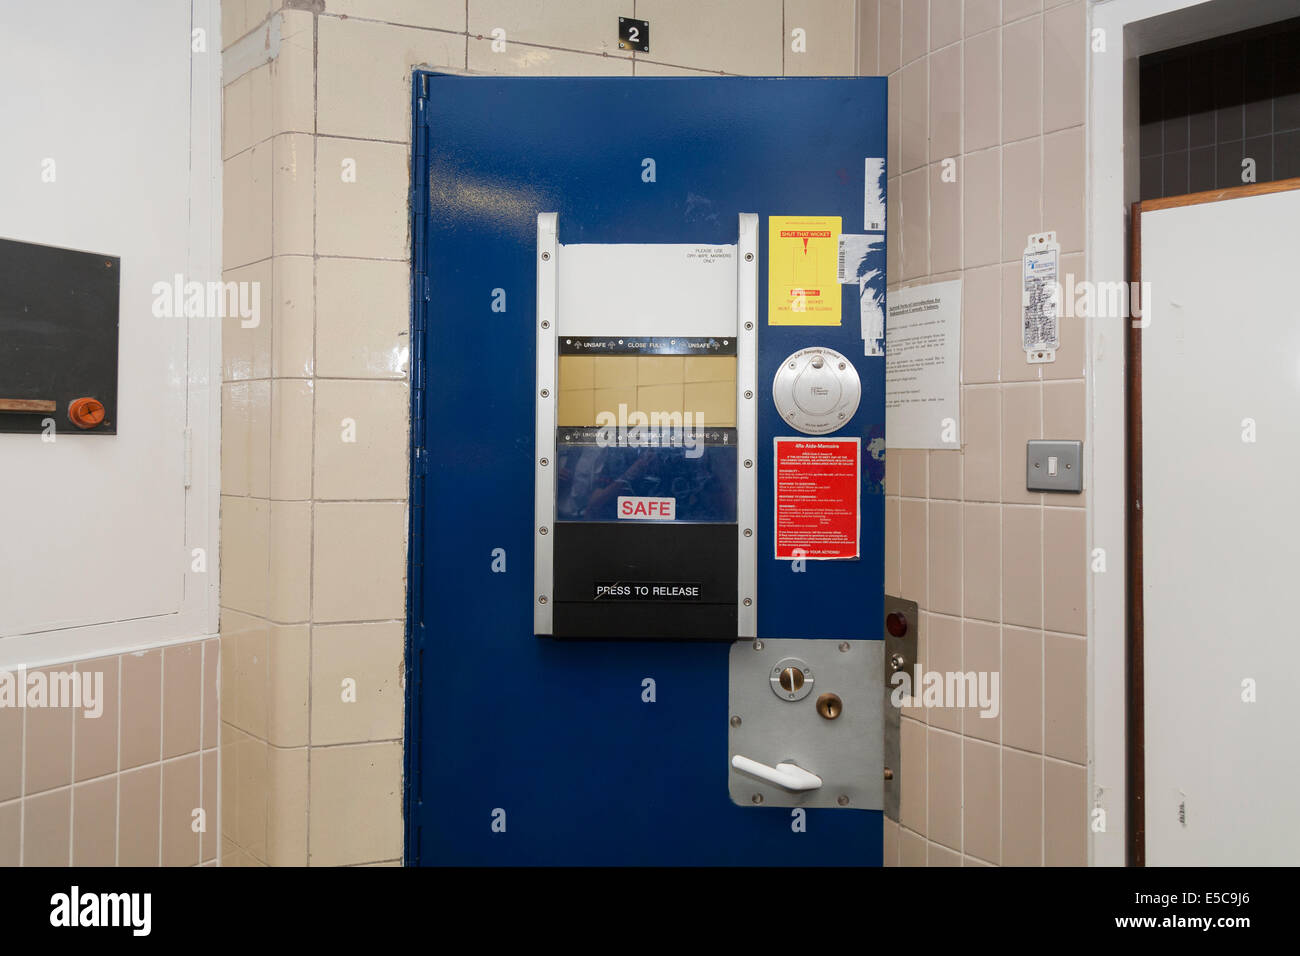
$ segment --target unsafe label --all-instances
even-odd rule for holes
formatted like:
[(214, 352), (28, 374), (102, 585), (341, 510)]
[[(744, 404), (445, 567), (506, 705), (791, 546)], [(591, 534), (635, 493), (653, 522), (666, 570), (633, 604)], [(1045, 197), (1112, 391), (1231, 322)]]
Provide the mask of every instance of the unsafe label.
[(855, 559), (859, 557), (860, 505), (860, 439), (813, 439), (775, 438), (775, 557), (780, 560), (799, 560)]
[(771, 216), (768, 220), (769, 246), (769, 325), (800, 325), (839, 326), (841, 322), (841, 289), (837, 273), (841, 217)]
[(616, 500), (618, 519), (661, 520), (674, 520), (676, 515), (675, 508), (675, 498), (663, 498), (620, 496)]
[(699, 601), (701, 597), (701, 585), (692, 583), (618, 582), (595, 583), (594, 590), (594, 599), (609, 601), (647, 601), (690, 602)]

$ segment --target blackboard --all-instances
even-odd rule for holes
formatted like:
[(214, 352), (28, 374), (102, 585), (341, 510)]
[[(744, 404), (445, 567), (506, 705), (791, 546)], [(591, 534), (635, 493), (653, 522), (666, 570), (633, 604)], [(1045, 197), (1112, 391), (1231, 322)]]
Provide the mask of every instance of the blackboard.
[[(116, 406), (117, 394), (120, 257), (0, 239), (0, 400), (53, 400), (55, 411), (17, 412), (0, 410), (0, 432), (49, 432), (48, 419), (53, 419), (57, 434), (115, 434), (117, 429)], [(93, 398), (104, 404), (103, 422), (85, 431), (68, 420), (69, 404), (79, 398)]]

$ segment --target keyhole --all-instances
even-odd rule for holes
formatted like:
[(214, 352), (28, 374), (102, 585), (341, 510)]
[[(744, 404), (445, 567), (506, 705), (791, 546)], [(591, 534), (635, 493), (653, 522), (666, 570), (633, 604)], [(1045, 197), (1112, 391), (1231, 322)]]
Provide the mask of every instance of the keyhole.
[(843, 705), (840, 697), (836, 694), (828, 693), (820, 696), (816, 702), (816, 708), (821, 717), (828, 720), (834, 720), (841, 714)]
[(804, 675), (800, 669), (792, 666), (783, 669), (780, 674), (778, 680), (781, 687), (786, 691), (791, 693), (796, 692), (801, 688), (804, 682)]

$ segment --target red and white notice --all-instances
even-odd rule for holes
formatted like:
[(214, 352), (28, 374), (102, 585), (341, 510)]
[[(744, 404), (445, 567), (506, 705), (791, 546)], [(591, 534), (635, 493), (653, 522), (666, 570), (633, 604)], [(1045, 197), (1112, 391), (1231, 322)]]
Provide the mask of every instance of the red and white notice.
[(860, 439), (775, 438), (776, 559), (851, 559), (859, 557), (860, 493)]

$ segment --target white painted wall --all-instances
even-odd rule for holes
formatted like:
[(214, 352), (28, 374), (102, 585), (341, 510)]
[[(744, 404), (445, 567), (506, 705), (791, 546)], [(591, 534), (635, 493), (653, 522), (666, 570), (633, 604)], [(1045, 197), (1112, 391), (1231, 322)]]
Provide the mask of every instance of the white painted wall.
[[(0, 236), (122, 257), (119, 339), (118, 435), (83, 435), (67, 424), (51, 444), (32, 434), (0, 436), (0, 667), (50, 662), (191, 638), (216, 632), (218, 434), (219, 320), (154, 318), (151, 286), (178, 273), (200, 282), (220, 277), (220, 44), (217, 0), (141, 0), (125, 5), (53, 0), (40, 3), (0, 0), (0, 122), (6, 145), (0, 152)], [(207, 551), (207, 573), (191, 573), (191, 549)], [(184, 488), (185, 429), (191, 434), (191, 486)], [(205, 30), (206, 51), (192, 51), (194, 28)], [(42, 182), (42, 163), (54, 160), (55, 182)]]
[[(1097, 865), (1122, 865), (1125, 860), (1125, 724), (1126, 702), (1125, 651), (1125, 397), (1124, 327), (1123, 320), (1089, 320), (1090, 366), (1086, 484), (1093, 494), (1088, 527), (1089, 549), (1105, 549), (1106, 572), (1092, 574), (1089, 583), (1089, 737), (1091, 806), (1105, 811), (1105, 829), (1091, 829), (1090, 861)], [(1137, 57), (1295, 15), (1295, 0), (1102, 0), (1090, 4), (1089, 29), (1095, 41), (1100, 30), (1106, 51), (1091, 54), (1089, 61), (1087, 248), (1088, 274), (1093, 281), (1127, 281), (1127, 206), (1138, 198), (1137, 159)]]

